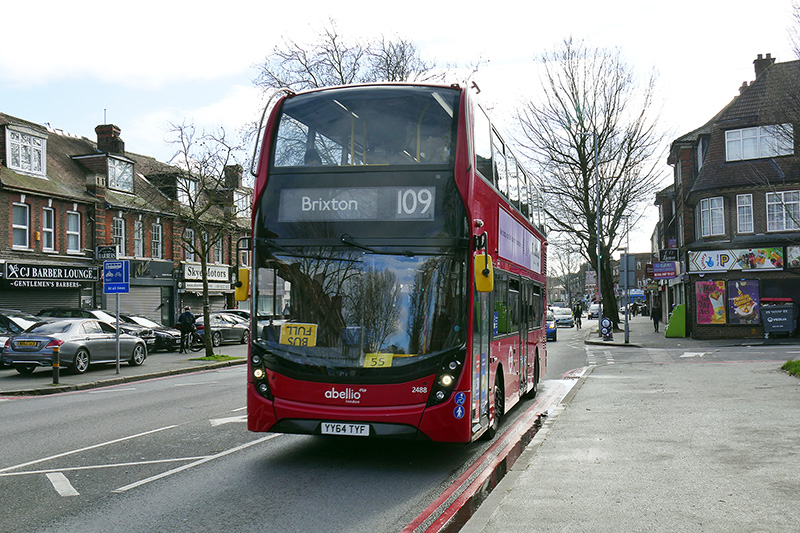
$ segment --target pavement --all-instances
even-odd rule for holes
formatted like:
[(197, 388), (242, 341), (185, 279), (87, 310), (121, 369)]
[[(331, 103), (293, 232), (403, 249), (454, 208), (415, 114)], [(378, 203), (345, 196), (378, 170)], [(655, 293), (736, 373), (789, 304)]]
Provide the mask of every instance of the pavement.
[[(800, 529), (800, 472), (796, 466), (800, 442), (800, 380), (780, 370), (781, 361), (711, 362), (673, 363), (652, 350), (653, 362), (598, 366), (587, 370), (571, 393), (546, 416), (542, 427), (509, 471), (461, 529), (461, 533), (534, 531), (539, 532), (794, 532)], [(586, 343), (645, 350), (652, 348), (707, 349), (728, 345), (786, 344), (786, 359), (799, 358), (798, 339), (706, 341), (687, 338), (667, 338), (656, 332), (647, 317), (632, 317), (628, 344), (621, 332), (615, 332), (613, 343), (598, 339), (596, 321), (584, 322)]]

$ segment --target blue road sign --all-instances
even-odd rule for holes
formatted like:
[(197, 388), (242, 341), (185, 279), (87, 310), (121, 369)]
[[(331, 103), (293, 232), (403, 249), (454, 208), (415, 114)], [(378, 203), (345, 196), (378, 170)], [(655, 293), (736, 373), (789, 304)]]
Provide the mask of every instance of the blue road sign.
[(103, 267), (104, 294), (110, 294), (129, 293), (129, 260), (118, 260), (116, 261), (104, 261)]

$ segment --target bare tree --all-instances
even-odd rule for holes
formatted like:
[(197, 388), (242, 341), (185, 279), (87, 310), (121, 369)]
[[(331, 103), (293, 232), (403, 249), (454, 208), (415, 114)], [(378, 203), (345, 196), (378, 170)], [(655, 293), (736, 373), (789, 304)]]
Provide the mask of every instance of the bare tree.
[(198, 133), (193, 125), (181, 124), (170, 124), (170, 132), (175, 138), (170, 142), (178, 148), (170, 163), (180, 170), (175, 180), (178, 222), (182, 227), (180, 234), (180, 245), (201, 264), (202, 280), (203, 315), (206, 332), (204, 338), (207, 356), (213, 355), (213, 349), (209, 315), (210, 311), (209, 296), (208, 264), (212, 261), (215, 246), (221, 246), (226, 235), (244, 234), (246, 228), (238, 227), (232, 189), (226, 179), (226, 175), (234, 165), (234, 154), (239, 148), (227, 139), (224, 129), (211, 133), (204, 132)]
[(339, 34), (335, 21), (331, 19), (312, 43), (299, 43), (293, 40), (286, 40), (282, 46), (276, 46), (258, 67), (259, 72), (253, 83), (265, 91), (281, 88), (288, 88), (295, 91), (330, 86), (381, 81), (423, 81), (443, 79), (444, 73), (437, 73), (436, 63), (424, 61), (415, 45), (404, 38), (387, 39), (382, 37), (374, 41), (364, 41), (346, 38)]
[[(592, 48), (567, 38), (559, 47), (541, 56), (543, 98), (540, 102), (528, 101), (518, 109), (517, 116), (524, 136), (523, 145), (539, 167), (539, 185), (545, 197), (543, 207), (553, 230), (584, 256), (594, 269), (600, 269), (605, 315), (618, 325), (619, 319), (615, 303), (611, 266), (611, 252), (620, 244), (624, 230), (623, 219), (629, 215), (633, 227), (643, 216), (644, 206), (649, 205), (661, 179), (658, 169), (666, 146), (665, 135), (656, 129), (656, 116), (651, 116), (654, 100), (655, 78), (652, 74), (642, 87), (630, 67), (621, 58), (619, 52)], [(598, 196), (601, 226), (600, 239), (601, 255), (598, 259)]]
[(435, 64), (427, 62), (422, 59), (416, 46), (411, 42), (400, 37), (390, 41), (382, 37), (368, 49), (369, 63), (372, 81), (402, 82), (417, 81), (442, 81), (444, 74), (435, 70)]
[(551, 240), (548, 249), (548, 277), (553, 279), (565, 288), (567, 296), (567, 301), (572, 307), (579, 300), (582, 293), (582, 288), (580, 285), (580, 270), (582, 254), (567, 241)]

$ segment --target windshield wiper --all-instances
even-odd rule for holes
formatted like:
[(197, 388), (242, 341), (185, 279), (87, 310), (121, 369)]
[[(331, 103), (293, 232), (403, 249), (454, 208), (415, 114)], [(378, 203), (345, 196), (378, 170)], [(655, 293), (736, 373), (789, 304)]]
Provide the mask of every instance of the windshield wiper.
[[(383, 252), (365, 245), (359, 243), (354, 240), (351, 235), (345, 233), (341, 235), (340, 240), (342, 243), (377, 255), (394, 255), (393, 253), (387, 252)], [(415, 254), (409, 250), (405, 250), (400, 253), (407, 257), (414, 257)]]

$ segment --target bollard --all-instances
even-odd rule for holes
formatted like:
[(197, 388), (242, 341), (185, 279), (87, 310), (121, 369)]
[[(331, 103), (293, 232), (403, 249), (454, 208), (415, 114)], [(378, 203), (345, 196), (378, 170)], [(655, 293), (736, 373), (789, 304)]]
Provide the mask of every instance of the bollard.
[(600, 332), (602, 336), (604, 341), (613, 341), (613, 324), (611, 320), (604, 316), (601, 320)]
[(54, 346), (52, 350), (52, 364), (53, 380), (53, 384), (55, 385), (59, 384), (60, 363), (59, 358), (60, 349), (58, 346)]

